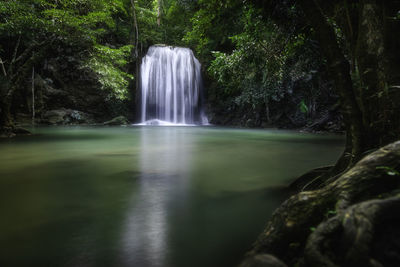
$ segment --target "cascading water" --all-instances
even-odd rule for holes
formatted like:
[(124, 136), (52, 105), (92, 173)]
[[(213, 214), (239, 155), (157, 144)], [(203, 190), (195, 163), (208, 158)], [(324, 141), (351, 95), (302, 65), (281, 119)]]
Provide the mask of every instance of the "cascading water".
[(201, 65), (198, 60), (194, 57), (193, 52), (188, 48), (164, 46), (157, 46), (151, 46), (142, 61), (141, 68), (141, 99), (142, 106), (141, 113), (141, 118), (142, 124), (155, 124), (159, 125), (168, 124), (196, 124), (200, 125), (209, 124), (203, 110), (202, 83), (200, 67), (201, 69)]

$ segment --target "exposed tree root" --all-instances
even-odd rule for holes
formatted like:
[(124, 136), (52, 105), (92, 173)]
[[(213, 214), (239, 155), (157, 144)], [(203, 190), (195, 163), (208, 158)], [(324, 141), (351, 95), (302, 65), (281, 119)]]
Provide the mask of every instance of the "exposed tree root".
[(400, 195), (385, 199), (372, 200), (353, 205), (336, 216), (320, 224), (312, 234), (308, 238), (305, 250), (306, 261), (309, 265), (316, 266), (354, 266), (358, 265), (365, 266), (383, 266), (378, 259), (373, 257), (373, 245), (376, 228), (385, 227), (390, 224), (399, 225), (400, 214), (396, 213), (400, 208)]
[[(318, 190), (301, 192), (289, 198), (275, 212), (272, 218), (248, 255), (250, 260), (259, 254), (271, 254), (284, 261), (289, 265), (312, 266), (369, 266), (381, 266), (382, 262), (388, 262), (388, 255), (373, 249), (379, 237), (376, 233), (379, 227), (387, 227), (391, 225), (397, 229), (400, 216), (396, 214), (400, 207), (400, 197), (399, 193), (400, 183), (400, 141), (384, 147), (367, 156), (338, 178), (331, 183)], [(390, 260), (397, 259), (400, 267), (400, 251), (392, 248), (397, 245), (396, 241), (388, 250), (392, 249), (396, 255), (391, 256)], [(265, 264), (256, 266), (273, 266)]]

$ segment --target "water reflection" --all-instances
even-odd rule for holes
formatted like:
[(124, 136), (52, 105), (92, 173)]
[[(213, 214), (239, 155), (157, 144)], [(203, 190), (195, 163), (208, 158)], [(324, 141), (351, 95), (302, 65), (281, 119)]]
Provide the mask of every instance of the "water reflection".
[(123, 248), (122, 255), (123, 265), (130, 266), (167, 266), (168, 246), (167, 247), (168, 235), (168, 204), (174, 199), (178, 198), (182, 201), (184, 201), (190, 181), (191, 158), (194, 142), (189, 134), (185, 134), (185, 130), (174, 127), (162, 128), (163, 129), (147, 128), (142, 128), (140, 136), (139, 166), (140, 172), (138, 194), (133, 197), (127, 214), (123, 232), (122, 243)]
[(4, 219), (0, 221), (0, 266), (116, 266), (120, 267), (129, 266), (217, 267), (237, 265), (263, 228), (269, 216), (284, 197), (278, 186), (288, 184), (295, 177), (312, 168), (333, 163), (343, 150), (343, 141), (342, 137), (302, 134), (291, 132), (226, 129), (199, 127), (172, 127), (80, 128), (37, 128), (39, 135), (12, 139), (0, 143), (0, 209)]

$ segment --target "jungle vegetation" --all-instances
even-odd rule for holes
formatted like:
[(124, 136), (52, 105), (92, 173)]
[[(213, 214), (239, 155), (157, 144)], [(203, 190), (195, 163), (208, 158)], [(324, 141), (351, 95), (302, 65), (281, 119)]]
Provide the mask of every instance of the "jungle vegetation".
[[(338, 213), (335, 228), (356, 201), (367, 200), (386, 193), (386, 202), (376, 203), (376, 213), (367, 212), (371, 217), (385, 214), (387, 206), (398, 205), (397, 181), (385, 180), (380, 184), (382, 191), (370, 193), (377, 182), (373, 179), (362, 181), (353, 173), (347, 173), (354, 168), (367, 168), (385, 152), (379, 152), (366, 163), (360, 160), (366, 155), (399, 139), (400, 127), (400, 37), (400, 2), (393, 0), (378, 1), (374, 0), (263, 0), (84, 0), (2, 0), (0, 4), (0, 126), (4, 134), (16, 131), (18, 121), (24, 114), (38, 124), (49, 110), (61, 107), (81, 110), (103, 120), (107, 114), (124, 114), (134, 121), (137, 115), (139, 74), (140, 61), (149, 46), (160, 43), (175, 46), (191, 47), (202, 64), (206, 93), (208, 114), (214, 124), (253, 127), (266, 127), (270, 126), (345, 131), (346, 145), (342, 156), (334, 166), (313, 176), (307, 187), (313, 194), (306, 196), (314, 201), (307, 206), (310, 213), (298, 208), (304, 195), (296, 195), (279, 212), (287, 215), (285, 208), (299, 212), (291, 218), (297, 217), (299, 231), (325, 221), (324, 213), (328, 210)], [(348, 262), (346, 257), (333, 257), (329, 263), (313, 245), (333, 233), (328, 231), (329, 225), (324, 225), (310, 242), (308, 258), (302, 256), (307, 236), (289, 233), (299, 239), (285, 242), (276, 239), (289, 240), (284, 230), (269, 240), (261, 238), (252, 255), (271, 253), (292, 264), (323, 266)], [(373, 170), (389, 177), (397, 176), (399, 165), (396, 161), (382, 161), (386, 163)], [(325, 190), (336, 181), (335, 190), (343, 192), (350, 188), (365, 188), (364, 195), (352, 191), (338, 198)], [(275, 218), (270, 229), (286, 223)], [(345, 206), (334, 209), (339, 200), (348, 201)], [(301, 217), (301, 213), (312, 216), (312, 223)], [(397, 145), (388, 148), (397, 156)], [(320, 205), (320, 210), (308, 208)], [(362, 258), (365, 254), (351, 254)]]

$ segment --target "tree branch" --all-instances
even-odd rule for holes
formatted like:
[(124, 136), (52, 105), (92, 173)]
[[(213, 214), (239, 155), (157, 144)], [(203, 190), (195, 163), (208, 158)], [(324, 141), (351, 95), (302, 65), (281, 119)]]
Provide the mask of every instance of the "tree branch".
[(2, 67), (2, 69), (4, 76), (7, 76), (7, 72), (6, 72), (4, 64), (6, 62), (3, 62), (3, 61), (0, 56), (0, 63)]

